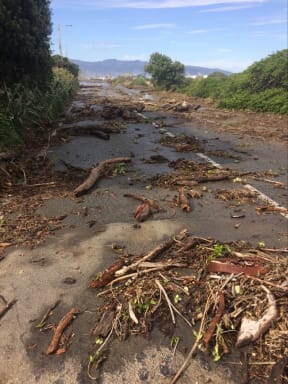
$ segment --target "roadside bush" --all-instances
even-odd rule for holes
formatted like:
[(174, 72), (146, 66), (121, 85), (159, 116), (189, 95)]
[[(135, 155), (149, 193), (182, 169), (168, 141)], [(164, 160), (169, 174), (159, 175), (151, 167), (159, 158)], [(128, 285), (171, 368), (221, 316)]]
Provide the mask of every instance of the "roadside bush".
[(288, 50), (287, 49), (275, 53), (260, 61), (254, 63), (243, 72), (229, 76), (216, 73), (212, 74), (205, 79), (191, 79), (182, 91), (190, 96), (211, 98), (215, 101), (219, 102), (218, 106), (222, 108), (247, 110), (263, 112), (268, 112), (284, 114), (288, 113), (287, 93), (288, 89), (288, 81), (287, 60)]
[(0, 96), (0, 148), (2, 149), (11, 145), (19, 143), (23, 139), (30, 128), (35, 128), (39, 126), (52, 121), (59, 113), (63, 111), (65, 104), (77, 89), (78, 83), (77, 79), (69, 72), (63, 68), (53, 68), (53, 77), (48, 88), (45, 92), (36, 87), (30, 89), (21, 84), (17, 84), (10, 88), (4, 86)]
[(138, 76), (134, 78), (133, 78), (129, 85), (130, 88), (139, 86), (141, 87), (142, 86), (147, 86), (148, 84), (148, 83), (147, 79), (143, 76)]
[(219, 107), (223, 108), (234, 109), (238, 109), (262, 112), (270, 112), (274, 113), (287, 114), (288, 112), (287, 93), (283, 89), (279, 89), (268, 89), (264, 91), (252, 94), (246, 91), (240, 91), (232, 96), (233, 97), (224, 98), (219, 102)]

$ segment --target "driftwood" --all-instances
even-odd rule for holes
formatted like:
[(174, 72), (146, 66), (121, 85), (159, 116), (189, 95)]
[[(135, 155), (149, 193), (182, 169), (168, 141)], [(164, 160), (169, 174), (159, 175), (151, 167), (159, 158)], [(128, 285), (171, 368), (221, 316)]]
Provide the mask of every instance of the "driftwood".
[(215, 329), (217, 325), (220, 321), (225, 307), (225, 303), (224, 296), (223, 292), (219, 292), (219, 305), (216, 314), (211, 323), (203, 339), (203, 341), (206, 347), (207, 347), (210, 340), (213, 335)]
[(190, 212), (191, 210), (191, 208), (189, 200), (185, 192), (184, 187), (183, 187), (179, 189), (179, 198), (178, 196), (179, 203), (183, 211)]
[(105, 125), (100, 125), (99, 122), (91, 120), (91, 121), (87, 120), (86, 121), (82, 121), (71, 124), (67, 124), (60, 126), (62, 127), (57, 128), (56, 132), (67, 132), (72, 135), (92, 135), (98, 132), (103, 132), (108, 134), (111, 133), (121, 133), (121, 129), (118, 127), (108, 127)]
[(104, 271), (100, 277), (101, 278), (91, 280), (89, 284), (89, 287), (94, 288), (101, 288), (108, 284), (109, 283), (114, 279), (116, 274), (118, 270), (123, 267), (124, 263), (124, 259), (119, 259), (110, 266)]
[(0, 319), (12, 308), (17, 301), (16, 299), (11, 300), (13, 301), (8, 302), (4, 308), (0, 311)]
[(244, 317), (242, 319), (241, 326), (238, 335), (236, 343), (236, 347), (241, 347), (246, 345), (256, 340), (263, 334), (268, 330), (271, 324), (277, 317), (277, 313), (276, 300), (272, 294), (265, 286), (261, 286), (264, 291), (266, 292), (268, 301), (268, 307), (264, 314), (262, 318), (255, 320)]
[(36, 328), (43, 328), (46, 323), (47, 318), (48, 318), (53, 310), (57, 307), (60, 302), (60, 300), (57, 300), (52, 306), (48, 308), (48, 309), (45, 313), (40, 321), (35, 327)]
[(104, 160), (98, 163), (98, 165), (92, 169), (88, 178), (79, 186), (74, 190), (74, 195), (79, 196), (89, 191), (98, 180), (101, 177), (105, 174), (110, 167), (110, 166), (114, 164), (121, 163), (130, 162), (132, 158), (126, 157), (118, 157), (120, 158), (115, 158)]
[(175, 181), (176, 185), (192, 186), (194, 186), (198, 185), (198, 182), (194, 180), (176, 179)]
[(285, 367), (287, 370), (288, 364), (288, 356), (286, 356), (281, 359), (273, 366), (268, 383), (269, 384), (283, 384), (284, 382), (284, 373)]
[(54, 333), (54, 335), (51, 341), (46, 353), (50, 354), (54, 353), (57, 348), (59, 341), (64, 330), (78, 313), (78, 311), (76, 308), (72, 308), (60, 321)]
[(158, 213), (160, 210), (158, 203), (156, 200), (147, 198), (144, 196), (136, 194), (128, 193), (123, 195), (126, 197), (131, 197), (135, 199), (144, 202), (136, 208), (134, 213), (134, 217), (135, 217), (137, 221), (142, 222), (146, 220), (155, 213)]
[[(98, 129), (102, 127), (80, 128), (72, 127), (74, 128), (65, 129), (64, 132), (67, 132), (68, 130), (69, 135), (74, 136), (95, 136), (105, 140), (109, 140), (110, 138), (109, 132), (111, 131), (106, 128)], [(114, 131), (113, 129), (113, 133), (115, 133)], [(120, 134), (120, 129), (119, 132)]]
[(209, 176), (196, 178), (196, 181), (199, 183), (203, 183), (213, 181), (219, 181), (226, 180), (231, 178), (231, 175), (225, 174), (221, 174), (219, 175), (211, 175)]
[(188, 230), (184, 229), (177, 235), (176, 236), (165, 241), (160, 244), (151, 251), (149, 252), (139, 260), (127, 266), (125, 266), (121, 269), (115, 272), (115, 276), (121, 276), (125, 275), (128, 271), (135, 270), (136, 270), (139, 265), (145, 261), (150, 261), (157, 257), (160, 253), (169, 248), (173, 245), (176, 237), (177, 241), (181, 241), (186, 235)]
[(92, 333), (95, 336), (100, 336), (106, 338), (109, 333), (110, 332), (113, 325), (113, 321), (115, 317), (115, 311), (105, 311), (102, 316), (99, 322), (95, 328), (94, 329)]

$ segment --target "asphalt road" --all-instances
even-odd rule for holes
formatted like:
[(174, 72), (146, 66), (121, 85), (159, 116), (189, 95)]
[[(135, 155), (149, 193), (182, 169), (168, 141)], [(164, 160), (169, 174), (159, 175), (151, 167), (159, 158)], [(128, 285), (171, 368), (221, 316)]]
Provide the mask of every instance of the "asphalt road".
[[(75, 167), (89, 169), (99, 161), (118, 156), (132, 156), (132, 163), (125, 168), (125, 174), (107, 178), (102, 178), (88, 194), (77, 199), (67, 198), (47, 199), (38, 212), (44, 216), (68, 215), (64, 220), (65, 228), (55, 233), (54, 238), (31, 250), (23, 247), (11, 248), (1, 263), (0, 278), (1, 295), (8, 301), (16, 298), (17, 303), (0, 321), (0, 384), (35, 383), (90, 383), (86, 370), (89, 354), (95, 346), (90, 331), (94, 325), (95, 308), (99, 300), (92, 291), (87, 288), (87, 281), (115, 261), (115, 255), (111, 250), (111, 243), (121, 243), (131, 253), (142, 253), (151, 249), (164, 239), (186, 228), (195, 236), (213, 238), (223, 242), (242, 240), (248, 242), (254, 247), (287, 248), (287, 213), (282, 208), (287, 206), (287, 152), (286, 143), (250, 136), (239, 122), (239, 130), (228, 131), (201, 122), (201, 109), (193, 114), (197, 119), (189, 119), (188, 115), (160, 109), (161, 102), (147, 94), (122, 87), (115, 89), (104, 83), (97, 83), (95, 87), (82, 88), (67, 115), (64, 123), (94, 119), (98, 125), (105, 121), (109, 125), (120, 121), (125, 127), (123, 133), (111, 134), (107, 141), (91, 136), (76, 136), (64, 144), (50, 147), (48, 154), (58, 170), (66, 170), (61, 160)], [(183, 355), (179, 352), (173, 357), (167, 341), (161, 332), (155, 330), (148, 341), (139, 337), (130, 339), (124, 343), (114, 341), (110, 356), (98, 382), (103, 384), (118, 383), (168, 383), (183, 361)], [(173, 206), (172, 201), (178, 190), (154, 186), (151, 177), (172, 172), (169, 163), (180, 158), (230, 169), (242, 173), (252, 172), (254, 177), (246, 175), (228, 180), (210, 182), (194, 187), (202, 194), (202, 198), (191, 201), (191, 212), (187, 213)], [(58, 319), (73, 305), (84, 311), (75, 324), (75, 336), (68, 353), (61, 356), (46, 356), (48, 336), (35, 332), (35, 323), (56, 300), (61, 300)], [(207, 356), (201, 354), (192, 362), (178, 383), (240, 383), (237, 368), (232, 372), (223, 365), (215, 365)], [(107, 100), (115, 105), (126, 105), (132, 102), (146, 103), (146, 107), (138, 121), (116, 117), (107, 121), (99, 117)], [(136, 193), (157, 199), (162, 210), (136, 228), (133, 213), (138, 201), (125, 197), (124, 193)], [(198, 139), (201, 145), (198, 150), (187, 152), (178, 152), (172, 147), (162, 145), (159, 140), (166, 136), (178, 136), (182, 134)], [(253, 200), (225, 200), (215, 198), (218, 190), (230, 190), (256, 188), (259, 193)], [(150, 163), (151, 156), (160, 155), (168, 160), (163, 163)], [(278, 210), (260, 212), (258, 207), (273, 206)], [(191, 347), (188, 334), (186, 348)]]

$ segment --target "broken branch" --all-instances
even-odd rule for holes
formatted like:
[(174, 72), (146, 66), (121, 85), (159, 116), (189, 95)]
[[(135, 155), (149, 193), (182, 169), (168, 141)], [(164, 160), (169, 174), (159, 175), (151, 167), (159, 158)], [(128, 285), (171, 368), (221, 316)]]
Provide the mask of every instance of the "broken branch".
[(4, 308), (4, 310), (3, 308), (0, 312), (0, 319), (10, 310), (17, 301), (16, 299), (11, 300), (13, 301), (8, 302)]
[(268, 307), (264, 314), (261, 318), (257, 320), (249, 319), (245, 317), (242, 318), (241, 326), (239, 332), (236, 343), (236, 347), (241, 347), (250, 343), (258, 339), (261, 335), (267, 331), (271, 324), (277, 317), (277, 312), (276, 301), (274, 297), (270, 291), (266, 287), (262, 285), (262, 289), (266, 292), (268, 301)]
[(54, 335), (51, 341), (46, 353), (48, 354), (52, 354), (57, 348), (60, 339), (63, 332), (68, 325), (74, 318), (78, 313), (78, 311), (76, 308), (72, 308), (60, 321), (54, 333)]
[(187, 233), (187, 229), (184, 229), (174, 238), (169, 239), (163, 242), (156, 247), (139, 260), (127, 266), (125, 266), (121, 269), (115, 272), (115, 276), (121, 276), (125, 274), (129, 271), (137, 269), (138, 265), (145, 261), (150, 260), (150, 261), (154, 259), (156, 257), (163, 251), (172, 246), (175, 240), (176, 237), (178, 239), (176, 240), (181, 240), (185, 237)]
[(104, 160), (98, 163), (98, 165), (92, 169), (88, 178), (79, 186), (74, 190), (74, 195), (79, 196), (89, 191), (98, 180), (101, 177), (105, 174), (112, 164), (130, 162), (132, 158), (128, 157), (118, 157), (120, 158), (115, 158)]
[(223, 292), (219, 292), (219, 305), (216, 314), (211, 323), (203, 339), (204, 344), (207, 346), (210, 340), (213, 335), (215, 329), (218, 323), (219, 323), (224, 310), (225, 305), (224, 296)]

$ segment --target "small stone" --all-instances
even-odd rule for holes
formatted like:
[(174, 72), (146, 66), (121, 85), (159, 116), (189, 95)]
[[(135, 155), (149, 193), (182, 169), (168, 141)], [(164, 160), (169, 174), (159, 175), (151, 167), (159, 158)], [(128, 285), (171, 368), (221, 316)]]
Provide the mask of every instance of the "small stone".
[(63, 281), (63, 283), (68, 285), (72, 285), (76, 283), (76, 279), (71, 277), (66, 277)]
[(146, 368), (143, 368), (139, 370), (138, 375), (140, 380), (142, 381), (146, 381), (148, 379), (149, 375), (149, 374)]
[(164, 365), (160, 365), (160, 371), (163, 376), (166, 377), (170, 376), (170, 370), (168, 366), (163, 364)]

